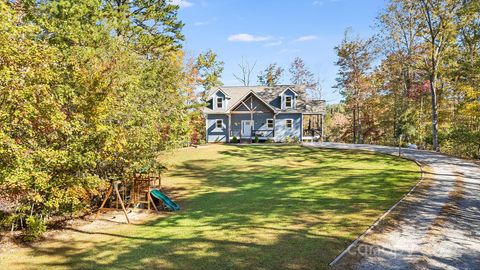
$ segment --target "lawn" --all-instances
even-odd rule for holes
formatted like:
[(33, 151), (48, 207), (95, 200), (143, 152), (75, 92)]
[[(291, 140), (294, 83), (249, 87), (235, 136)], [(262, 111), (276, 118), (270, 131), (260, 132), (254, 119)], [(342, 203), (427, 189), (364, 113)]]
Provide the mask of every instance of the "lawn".
[(415, 163), (389, 156), (370, 153), (333, 150), (311, 149), (295, 146), (264, 145), (259, 146), (212, 145), (207, 147), (182, 149), (167, 157), (171, 166), (163, 181), (167, 193), (174, 196), (182, 207), (182, 211), (153, 219), (144, 224), (119, 225), (87, 232), (72, 232), (35, 245), (2, 252), (0, 260), (0, 269), (39, 269), (46, 268), (71, 269), (293, 269), (326, 269), (328, 263), (416, 183), (420, 176), (419, 168)]

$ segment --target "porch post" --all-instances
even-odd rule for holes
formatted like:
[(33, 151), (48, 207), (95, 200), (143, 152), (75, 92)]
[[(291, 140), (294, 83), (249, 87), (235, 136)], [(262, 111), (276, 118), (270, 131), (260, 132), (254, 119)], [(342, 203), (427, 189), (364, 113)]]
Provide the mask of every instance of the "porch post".
[(273, 118), (273, 133), (272, 131), (273, 136), (273, 140), (275, 141), (275, 137), (276, 121), (276, 115), (274, 111)]
[(254, 124), (252, 124), (253, 120), (253, 96), (251, 96), (250, 99), (250, 123), (251, 129), (250, 138), (252, 144), (253, 142), (253, 136)]
[(321, 141), (322, 142), (323, 142), (324, 136), (324, 116), (322, 113), (321, 118), (321, 139), (320, 137)]
[(206, 114), (204, 115), (205, 119), (205, 142), (208, 143), (208, 114)]
[(227, 134), (228, 138), (227, 142), (230, 143), (231, 141), (231, 115), (229, 112), (228, 117), (228, 123)]
[(304, 129), (303, 124), (304, 126), (304, 115), (302, 112), (301, 116), (300, 127), (300, 134), (299, 138), (302, 143), (303, 141), (303, 137)]
[(252, 124), (253, 120), (253, 111), (251, 111), (250, 116), (250, 124), (251, 128), (250, 139), (251, 143), (253, 143), (253, 136), (254, 124)]

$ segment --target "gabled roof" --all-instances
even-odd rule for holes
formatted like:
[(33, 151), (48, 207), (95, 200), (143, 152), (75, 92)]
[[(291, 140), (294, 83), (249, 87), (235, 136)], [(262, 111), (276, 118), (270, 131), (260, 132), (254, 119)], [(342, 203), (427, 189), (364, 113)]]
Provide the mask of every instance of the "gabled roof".
[(211, 92), (211, 94), (210, 92), (208, 97), (207, 99), (213, 98), (211, 97), (216, 93), (220, 91), (221, 92), (227, 97), (229, 97), (229, 95), (224, 91), (220, 88), (217, 88), (217, 89)]
[(256, 97), (269, 108), (274, 112), (277, 111), (271, 105), (266, 102), (253, 91), (252, 90), (249, 92), (244, 96), (237, 101), (234, 105), (228, 107), (230, 108), (227, 111), (227, 113), (234, 109), (241, 104), (241, 102), (245, 100), (249, 95), (252, 95)]
[[(222, 113), (228, 113), (232, 108), (238, 104), (251, 93), (254, 93), (256, 97), (273, 109), (276, 113), (280, 112), (287, 113), (325, 113), (325, 102), (321, 101), (313, 106), (310, 105), (311, 101), (308, 101), (304, 86), (294, 85), (279, 85), (274, 87), (264, 86), (232, 86), (234, 87), (223, 86), (213, 89), (207, 94), (209, 101), (213, 94), (220, 90), (225, 94), (229, 96), (229, 101), (226, 108), (222, 110), (208, 108), (204, 108), (204, 113), (209, 114)], [(296, 109), (287, 108), (289, 109), (281, 109), (279, 96), (288, 89), (289, 89), (297, 94)]]
[(283, 95), (287, 90), (289, 90), (293, 92), (297, 97), (298, 95), (298, 93), (289, 87), (288, 87), (280, 93), (279, 96)]

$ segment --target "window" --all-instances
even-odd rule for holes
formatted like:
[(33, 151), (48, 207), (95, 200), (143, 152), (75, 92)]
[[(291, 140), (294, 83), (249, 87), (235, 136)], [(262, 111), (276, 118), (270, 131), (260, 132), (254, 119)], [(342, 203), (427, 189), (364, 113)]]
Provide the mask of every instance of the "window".
[(223, 120), (221, 119), (217, 119), (216, 122), (216, 128), (219, 129), (223, 129)]
[(285, 108), (291, 108), (293, 107), (292, 104), (293, 106), (292, 102), (293, 104), (292, 96), (285, 96)]
[(291, 119), (287, 119), (286, 118), (285, 123), (286, 128), (291, 129), (293, 126), (293, 120)]
[(217, 108), (221, 109), (222, 107), (223, 109), (223, 98), (221, 97), (217, 97)]
[(272, 119), (267, 119), (267, 129), (273, 129), (274, 127), (274, 120)]

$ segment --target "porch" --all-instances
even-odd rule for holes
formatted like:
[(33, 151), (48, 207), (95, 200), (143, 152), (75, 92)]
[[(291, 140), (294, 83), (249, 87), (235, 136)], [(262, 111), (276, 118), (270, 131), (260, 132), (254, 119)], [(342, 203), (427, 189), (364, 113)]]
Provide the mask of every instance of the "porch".
[(235, 137), (240, 141), (253, 141), (257, 136), (260, 141), (274, 140), (275, 136), (275, 130), (271, 129), (251, 129), (251, 131), (249, 132), (242, 132), (231, 130), (230, 135), (230, 141), (232, 141), (232, 138)]
[(302, 120), (303, 124), (302, 139), (304, 141), (313, 141), (311, 142), (318, 141), (323, 141), (324, 116), (321, 114), (304, 114)]
[(274, 124), (276, 116), (273, 108), (258, 97), (257, 97), (255, 93), (251, 92), (236, 105), (232, 109), (228, 115), (229, 123), (228, 127), (229, 141), (231, 142), (234, 137), (241, 141), (246, 141), (244, 140), (253, 141), (257, 136), (260, 141), (266, 141), (275, 137), (275, 131)]

